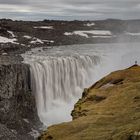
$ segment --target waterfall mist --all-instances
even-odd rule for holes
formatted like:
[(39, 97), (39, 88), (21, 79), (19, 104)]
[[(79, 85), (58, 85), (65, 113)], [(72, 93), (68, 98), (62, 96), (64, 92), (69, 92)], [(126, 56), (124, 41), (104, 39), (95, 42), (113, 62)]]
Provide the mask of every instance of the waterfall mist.
[(134, 64), (136, 59), (140, 63), (140, 58), (139, 56), (140, 52), (140, 48), (138, 43), (132, 43), (127, 44), (97, 44), (83, 45), (63, 46), (50, 49), (35, 49), (23, 55), (24, 59), (24, 62), (30, 64), (31, 78), (32, 90), (35, 95), (38, 113), (41, 121), (47, 126), (54, 124), (71, 120), (70, 114), (76, 101), (81, 97), (84, 88), (88, 87), (101, 78), (112, 71), (128, 67)]
[[(38, 61), (30, 64), (31, 68), (31, 80), (33, 92), (35, 94), (37, 102), (38, 113), (40, 117), (41, 121), (45, 122), (46, 125), (53, 124), (71, 119), (71, 118), (68, 112), (72, 111), (73, 105), (81, 95), (83, 88), (88, 84), (88, 80), (90, 77), (91, 69), (96, 63), (96, 57), (84, 56), (76, 56), (74, 57), (48, 57), (43, 61)], [(54, 121), (54, 117), (55, 115), (55, 119)]]

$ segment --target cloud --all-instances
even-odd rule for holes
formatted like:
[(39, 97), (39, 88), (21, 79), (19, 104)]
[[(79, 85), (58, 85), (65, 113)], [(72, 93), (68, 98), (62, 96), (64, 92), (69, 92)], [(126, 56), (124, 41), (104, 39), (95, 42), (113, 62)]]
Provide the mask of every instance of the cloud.
[(85, 20), (83, 19), (95, 19), (116, 18), (121, 18), (125, 19), (136, 18), (140, 18), (140, 4), (139, 0), (88, 0), (40, 0), (0, 0), (0, 18), (6, 18), (21, 19), (26, 20), (30, 19), (35, 20), (40, 20), (49, 18), (50, 19), (64, 19), (68, 20), (79, 19)]
[(17, 4), (15, 5), (27, 4), (27, 0), (23, 1), (25, 0), (0, 0), (0, 4), (6, 4), (10, 5), (10, 4), (12, 5)]

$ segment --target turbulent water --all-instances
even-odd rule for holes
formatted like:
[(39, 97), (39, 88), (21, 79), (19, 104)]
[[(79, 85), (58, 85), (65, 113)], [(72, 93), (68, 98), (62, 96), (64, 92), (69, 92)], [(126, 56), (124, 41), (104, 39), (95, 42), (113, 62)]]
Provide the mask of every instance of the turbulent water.
[(56, 47), (48, 49), (35, 49), (23, 55), (24, 59), (24, 62), (30, 64), (31, 77), (31, 81), (33, 93), (35, 94), (38, 112), (41, 121), (47, 126), (61, 122), (71, 120), (70, 112), (73, 108), (74, 103), (81, 97), (82, 92), (84, 88), (90, 86), (96, 81), (110, 72), (119, 69), (127, 67), (133, 65), (136, 60), (140, 62), (140, 58), (139, 56), (140, 52), (140, 48), (138, 42), (133, 44), (102, 44), (94, 45), (96, 44), (84, 45), (80, 45), (66, 46)]

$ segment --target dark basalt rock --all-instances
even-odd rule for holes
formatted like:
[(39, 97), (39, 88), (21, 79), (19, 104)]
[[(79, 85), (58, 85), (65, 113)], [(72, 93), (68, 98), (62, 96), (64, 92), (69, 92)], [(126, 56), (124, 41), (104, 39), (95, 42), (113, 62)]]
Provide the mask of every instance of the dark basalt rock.
[(39, 126), (41, 126), (41, 124), (37, 115), (37, 113), (34, 96), (31, 92), (30, 83), (30, 77), (29, 66), (25, 64), (19, 63), (21, 62), (17, 63), (15, 60), (16, 63), (2, 63), (0, 66), (0, 139), (7, 140), (11, 139), (16, 140), (16, 139), (20, 140), (25, 139), (23, 140), (33, 139), (35, 138), (31, 135), (34, 132), (38, 133)]

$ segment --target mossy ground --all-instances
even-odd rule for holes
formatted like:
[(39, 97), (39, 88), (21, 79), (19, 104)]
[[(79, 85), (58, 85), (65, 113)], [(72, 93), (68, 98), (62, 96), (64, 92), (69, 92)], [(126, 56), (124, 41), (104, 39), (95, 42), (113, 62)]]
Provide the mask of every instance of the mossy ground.
[(84, 92), (82, 99), (79, 100), (75, 106), (73, 112), (72, 110), (73, 121), (56, 125), (49, 127), (47, 131), (43, 133), (39, 139), (44, 140), (137, 140), (136, 137), (139, 139), (140, 125), (140, 66), (135, 66), (124, 70), (114, 72), (99, 81), (88, 89), (86, 95)]

